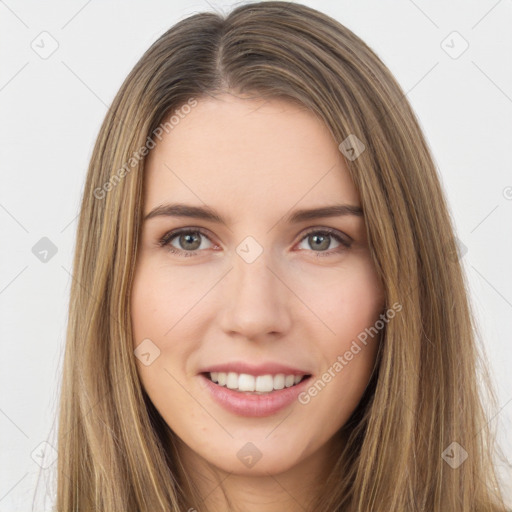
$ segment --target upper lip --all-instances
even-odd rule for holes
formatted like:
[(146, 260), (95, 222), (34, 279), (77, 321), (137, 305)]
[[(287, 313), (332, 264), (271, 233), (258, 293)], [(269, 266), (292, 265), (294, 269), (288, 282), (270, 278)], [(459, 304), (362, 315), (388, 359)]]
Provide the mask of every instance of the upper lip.
[(308, 371), (274, 362), (269, 362), (258, 364), (254, 364), (241, 361), (237, 361), (233, 362), (212, 365), (201, 369), (199, 373), (223, 372), (227, 373), (232, 372), (240, 374), (247, 374), (255, 376), (283, 374), (288, 375), (311, 375)]

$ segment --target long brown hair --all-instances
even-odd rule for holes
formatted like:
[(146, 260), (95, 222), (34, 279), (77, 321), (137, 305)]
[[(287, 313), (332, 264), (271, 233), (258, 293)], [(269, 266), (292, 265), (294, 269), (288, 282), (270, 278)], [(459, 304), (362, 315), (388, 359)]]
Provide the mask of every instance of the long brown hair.
[[(126, 78), (104, 120), (94, 148), (83, 193), (76, 244), (59, 417), (57, 511), (93, 510), (116, 511), (184, 511), (192, 506), (204, 510), (179, 460), (173, 435), (141, 387), (134, 358), (129, 303), (141, 221), (145, 156), (163, 128), (172, 129), (171, 115), (178, 116), (202, 97), (229, 90), (262, 98), (284, 98), (308, 107), (326, 123), (336, 144), (360, 139), (365, 149), (357, 158), (346, 158), (349, 171), (361, 197), (372, 258), (384, 284), (387, 304), (401, 303), (403, 312), (386, 325), (380, 344), (378, 368), (354, 414), (343, 428), (349, 438), (317, 499), (307, 510), (326, 512), (413, 511), (436, 512), (501, 512), (505, 509), (494, 467), (495, 438), (483, 408), (484, 401), (496, 402), (469, 306), (465, 278), (458, 259), (452, 223), (430, 152), (416, 118), (399, 85), (377, 55), (351, 31), (335, 20), (302, 4), (268, 1), (239, 6), (227, 15), (199, 13), (182, 20), (160, 37), (145, 53)], [(455, 454), (464, 461), (456, 467), (447, 461)], [(478, 386), (479, 375), (486, 386)]]

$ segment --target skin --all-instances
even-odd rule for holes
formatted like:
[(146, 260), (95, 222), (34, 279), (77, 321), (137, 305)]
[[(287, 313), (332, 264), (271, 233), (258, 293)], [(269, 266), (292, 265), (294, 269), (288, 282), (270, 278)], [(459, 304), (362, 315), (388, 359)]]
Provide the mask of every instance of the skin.
[[(148, 367), (136, 360), (141, 383), (167, 424), (180, 439), (179, 448), (186, 470), (199, 487), (206, 501), (195, 505), (198, 510), (229, 510), (213, 475), (216, 471), (235, 506), (246, 512), (299, 511), (314, 496), (314, 485), (323, 479), (343, 441), (335, 436), (357, 406), (368, 383), (375, 361), (379, 340), (372, 340), (306, 405), (297, 402), (270, 417), (244, 418), (224, 409), (210, 398), (197, 373), (206, 366), (236, 360), (255, 362), (274, 361), (305, 369), (317, 379), (348, 349), (359, 333), (376, 322), (384, 307), (384, 294), (368, 249), (364, 216), (349, 215), (310, 220), (293, 225), (283, 218), (294, 210), (342, 203), (360, 207), (360, 199), (338, 147), (325, 125), (307, 109), (280, 99), (266, 101), (225, 93), (214, 98), (198, 99), (198, 104), (150, 152), (145, 169), (144, 216), (161, 204), (176, 202), (215, 208), (225, 220), (225, 224), (185, 217), (156, 216), (143, 223), (131, 299), (134, 349), (148, 337), (161, 353)], [(166, 248), (157, 243), (167, 233), (176, 228), (203, 228), (207, 236), (199, 235), (198, 243), (175, 236)], [(264, 249), (261, 255), (250, 265), (236, 253), (236, 247), (249, 235)], [(317, 248), (308, 228), (333, 229), (352, 244), (347, 248), (331, 237)], [(236, 454), (250, 440), (263, 455), (252, 468), (245, 467)], [(195, 255), (172, 254), (170, 247), (187, 252)]]

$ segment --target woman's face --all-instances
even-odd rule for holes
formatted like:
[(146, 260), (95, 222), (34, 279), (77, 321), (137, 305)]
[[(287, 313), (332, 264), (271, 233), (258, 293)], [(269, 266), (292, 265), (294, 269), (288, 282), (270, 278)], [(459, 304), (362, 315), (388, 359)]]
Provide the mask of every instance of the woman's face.
[[(304, 462), (322, 464), (334, 435), (345, 423), (362, 397), (375, 361), (378, 339), (368, 337), (365, 345), (357, 337), (378, 320), (384, 306), (383, 292), (369, 253), (360, 200), (335, 141), (321, 121), (308, 110), (282, 100), (265, 101), (224, 95), (200, 100), (184, 113), (150, 152), (145, 173), (144, 220), (138, 254), (131, 302), (136, 362), (143, 387), (167, 424), (183, 442), (188, 455), (231, 473), (258, 475), (287, 471)], [(316, 211), (328, 207), (338, 207), (337, 213)]]

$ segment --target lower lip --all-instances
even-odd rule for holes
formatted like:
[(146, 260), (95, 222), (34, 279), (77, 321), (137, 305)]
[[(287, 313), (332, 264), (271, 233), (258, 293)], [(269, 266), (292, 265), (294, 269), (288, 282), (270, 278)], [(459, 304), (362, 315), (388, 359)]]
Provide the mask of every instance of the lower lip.
[(259, 395), (235, 391), (225, 387), (220, 386), (216, 384), (203, 374), (198, 375), (204, 382), (213, 399), (220, 405), (229, 411), (240, 416), (251, 417), (263, 417), (270, 416), (287, 407), (293, 403), (301, 392), (307, 387), (310, 377), (303, 379), (299, 384), (280, 390), (271, 391), (271, 393)]

